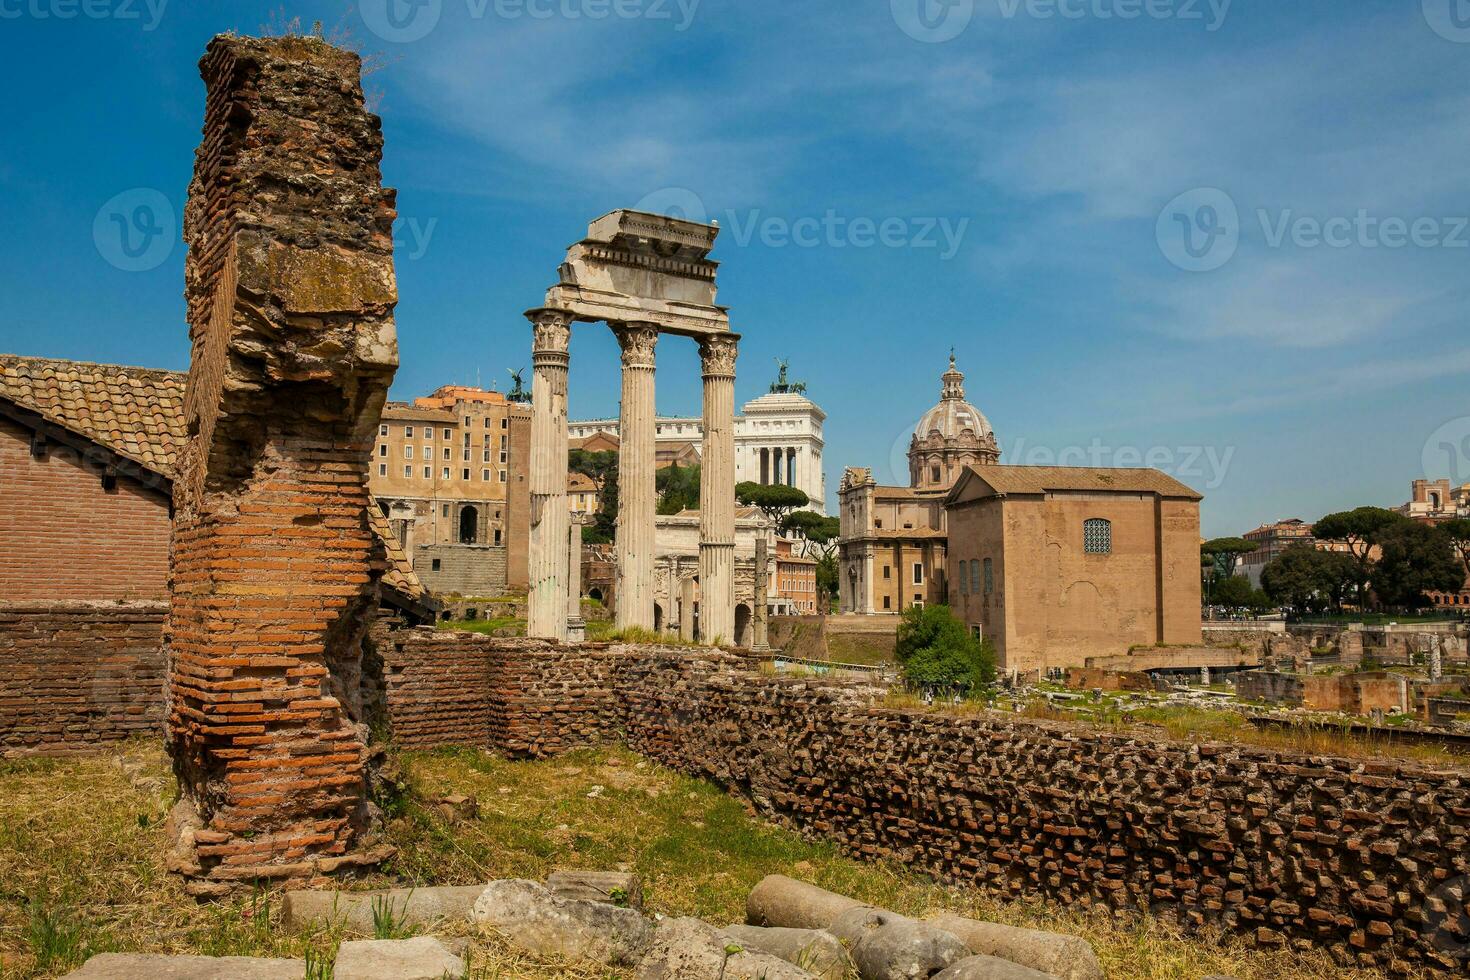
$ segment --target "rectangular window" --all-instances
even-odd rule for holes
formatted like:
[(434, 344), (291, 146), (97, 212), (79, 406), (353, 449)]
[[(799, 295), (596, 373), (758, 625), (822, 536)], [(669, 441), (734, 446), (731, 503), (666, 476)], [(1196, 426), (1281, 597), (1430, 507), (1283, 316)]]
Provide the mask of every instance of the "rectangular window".
[(462, 471), (462, 481), (469, 481), (471, 477), (471, 470), (468, 468), (464, 468)]
[(386, 437), (389, 433), (389, 428), (387, 424), (381, 424), (380, 427), (380, 436)]
[(448, 504), (444, 504), (442, 510), (442, 516), (446, 518), (449, 517), (450, 510), (450, 506)]
[(388, 446), (385, 444), (380, 444), (378, 456), (382, 457), (386, 457), (388, 454)]
[(487, 468), (482, 470), (482, 482), (489, 482), (491, 479), (491, 470)]
[(442, 479), (447, 481), (447, 480), (451, 479), (451, 472), (450, 468), (445, 467), (442, 471)]
[(891, 609), (891, 597), (886, 594), (883, 598), (883, 608), (886, 610)]
[(883, 521), (880, 519), (874, 519), (874, 525), (875, 529), (883, 529)]
[(913, 584), (918, 585), (923, 584), (924, 578), (922, 562), (917, 562), (913, 564)]
[(412, 478), (413, 474), (413, 467), (410, 465), (404, 465), (404, 477), (408, 479)]
[(491, 462), (491, 452), (489, 449), (485, 449), (482, 454), (482, 462), (487, 463)]
[(891, 566), (883, 566), (883, 578), (886, 580), (891, 579)]
[(425, 466), (423, 469), (423, 475), (425, 479), (432, 479), (433, 471), (431, 466)]
[(446, 427), (443, 431), (443, 438), (446, 440), (452, 440), (452, 430)]
[(472, 456), (470, 448), (465, 448), (462, 453), (462, 461), (467, 462), (471, 461)]
[(507, 429), (508, 427), (508, 418), (503, 418), (501, 421), (501, 426), (502, 430)]
[(978, 625), (971, 626), (971, 634), (974, 639), (979, 640), (983, 639), (982, 634), (982, 627)]
[(508, 454), (502, 451), (499, 455), (499, 462), (503, 464), (508, 462)]
[(507, 482), (507, 471), (502, 468), (499, 472), (499, 481), (503, 483)]
[(494, 544), (498, 545), (501, 544), (501, 529), (494, 529)]
[(1110, 554), (1112, 550), (1111, 522), (1105, 519), (1089, 519), (1084, 522), (1084, 551), (1088, 554)]
[(379, 477), (386, 477), (387, 469), (387, 464), (379, 464)]
[(445, 461), (449, 461), (452, 457), (452, 449), (449, 447), (445, 447), (443, 451), (443, 457)]
[(404, 445), (404, 459), (414, 459), (414, 447), (411, 445)]
[(405, 437), (411, 439), (414, 435), (414, 428), (411, 424), (405, 427)]
[(432, 571), (440, 571), (442, 568), (442, 560), (438, 558), (434, 558), (432, 561)]
[(484, 427), (488, 429), (491, 425), (492, 420), (488, 416), (484, 418)]

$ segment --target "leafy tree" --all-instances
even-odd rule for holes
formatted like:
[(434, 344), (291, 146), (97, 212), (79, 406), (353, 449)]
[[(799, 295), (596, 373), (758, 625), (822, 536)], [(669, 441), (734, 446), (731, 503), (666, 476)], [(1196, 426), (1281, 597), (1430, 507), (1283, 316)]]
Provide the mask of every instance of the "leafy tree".
[(1442, 523), (1440, 527), (1448, 536), (1465, 569), (1467, 576), (1470, 576), (1470, 519), (1461, 518)]
[(826, 558), (834, 555), (841, 532), (841, 523), (839, 517), (824, 517), (812, 511), (799, 510), (789, 514), (784, 518), (782, 526), (785, 531), (798, 533), (805, 542), (803, 551), (805, 556), (810, 556), (811, 551), (815, 550), (820, 558)]
[(742, 505), (758, 507), (777, 527), (781, 527), (785, 516), (792, 511), (807, 506), (811, 501), (806, 493), (797, 488), (781, 484), (768, 485), (747, 481), (736, 485), (736, 498)]
[(1260, 545), (1243, 538), (1231, 537), (1214, 539), (1205, 543), (1201, 548), (1202, 556), (1209, 558), (1219, 570), (1221, 576), (1227, 580), (1235, 576), (1241, 558), (1257, 550)]
[(819, 595), (824, 598), (825, 603), (821, 608), (824, 613), (831, 608), (831, 604), (839, 598), (840, 579), (838, 562), (835, 554), (828, 553), (817, 560), (816, 575), (816, 582)]
[(1458, 592), (1465, 583), (1465, 568), (1449, 533), (1440, 528), (1420, 522), (1405, 520), (1381, 534), (1382, 555), (1374, 570), (1373, 587), (1383, 601), (1390, 605), (1408, 608), (1416, 608), (1431, 604), (1426, 592)]
[(701, 479), (701, 466), (681, 467), (676, 463), (658, 471), (656, 475), (656, 488), (659, 494), (657, 513), (661, 515), (672, 515), (687, 509), (698, 510), (700, 503)]
[(1253, 609), (1256, 589), (1245, 576), (1231, 576), (1215, 584), (1212, 595), (1212, 602), (1216, 605), (1232, 610)]
[(1394, 511), (1377, 507), (1360, 507), (1353, 510), (1326, 515), (1314, 525), (1313, 536), (1319, 540), (1342, 543), (1357, 563), (1357, 586), (1360, 592), (1365, 591), (1373, 575), (1373, 549), (1381, 544), (1383, 536), (1393, 528), (1406, 522), (1407, 518)]
[(993, 644), (973, 638), (948, 606), (914, 606), (905, 611), (898, 628), (895, 654), (903, 668), (906, 679), (915, 686), (973, 689), (993, 681), (996, 670), (996, 657)]
[(1299, 611), (1316, 611), (1325, 607), (1328, 598), (1324, 595), (1324, 565), (1320, 557), (1325, 554), (1309, 543), (1299, 543), (1288, 548), (1262, 570), (1262, 585), (1267, 596), (1276, 603), (1292, 607)]

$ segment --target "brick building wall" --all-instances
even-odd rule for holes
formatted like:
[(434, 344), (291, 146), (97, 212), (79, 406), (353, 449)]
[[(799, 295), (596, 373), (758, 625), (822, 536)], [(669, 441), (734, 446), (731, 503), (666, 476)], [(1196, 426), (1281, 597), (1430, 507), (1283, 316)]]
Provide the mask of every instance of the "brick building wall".
[(106, 603), (49, 601), (44, 603), (0, 602), (0, 748), (0, 755), (53, 754), (94, 751), (98, 745), (134, 736), (160, 734), (163, 716), (164, 662), (160, 647), (166, 604), (157, 602)]
[[(1009, 717), (952, 717), (876, 707), (863, 687), (734, 671), (738, 658), (656, 648), (559, 648), (531, 640), (457, 639), (490, 660), (489, 745), (516, 756), (546, 757), (580, 746), (618, 740), (664, 766), (721, 783), (747, 797), (763, 815), (830, 839), (857, 857), (895, 859), (946, 878), (976, 883), (1004, 896), (1043, 895), (1067, 904), (1150, 911), (1194, 928), (1210, 925), (1249, 935), (1266, 948), (1299, 940), (1328, 948), (1341, 960), (1386, 967), (1455, 967), (1456, 931), (1470, 932), (1456, 888), (1470, 886), (1470, 780), (1463, 771), (1433, 771), (1411, 763), (1310, 757), (1228, 744), (1201, 745)], [(444, 642), (422, 629), (406, 638), (403, 657), (419, 645)]]
[(125, 475), (117, 475), (113, 489), (105, 489), (102, 470), (65, 446), (51, 444), (41, 459), (31, 454), (31, 431), (8, 419), (0, 418), (0, 487), (4, 487), (4, 504), (0, 512), (0, 595), (5, 600), (97, 599), (158, 600), (167, 596), (170, 519), (168, 490), (150, 487)]

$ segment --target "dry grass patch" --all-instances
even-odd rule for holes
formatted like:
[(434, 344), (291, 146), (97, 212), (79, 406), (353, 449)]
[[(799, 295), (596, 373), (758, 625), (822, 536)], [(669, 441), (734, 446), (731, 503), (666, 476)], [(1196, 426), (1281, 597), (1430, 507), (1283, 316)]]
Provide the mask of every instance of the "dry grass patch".
[[(891, 864), (861, 864), (824, 845), (752, 818), (741, 802), (706, 783), (682, 777), (621, 750), (587, 751), (549, 762), (511, 762), (474, 750), (406, 754), (402, 761), (411, 791), (391, 805), (389, 834), (401, 851), (392, 866), (352, 887), (475, 883), (505, 877), (540, 878), (555, 868), (631, 869), (644, 876), (649, 910), (668, 915), (695, 915), (719, 924), (742, 920), (748, 890), (767, 873), (784, 873), (912, 915), (945, 909), (1017, 925), (1074, 932), (1093, 942), (1111, 977), (1127, 980), (1194, 980), (1214, 972), (1251, 980), (1366, 980), (1379, 974), (1339, 970), (1321, 953), (1260, 953), (1234, 937), (1183, 937), (1159, 922), (1119, 922), (1109, 916), (1039, 903), (1002, 903), (973, 889), (945, 886)], [(0, 762), (0, 978), (52, 977), (66, 973), (92, 953), (105, 950), (306, 957), (328, 964), (341, 935), (328, 930), (291, 934), (280, 925), (279, 902), (265, 892), (202, 906), (183, 893), (180, 880), (162, 870), (163, 821), (174, 794), (165, 759), (157, 746), (137, 744), (115, 753), (79, 759)], [(448, 930), (470, 941), (466, 954), (474, 978), (621, 980), (629, 974), (576, 964), (535, 962), (493, 938), (471, 936), (467, 925)], [(452, 820), (427, 801), (450, 792), (473, 794), (480, 804), (479, 818)]]

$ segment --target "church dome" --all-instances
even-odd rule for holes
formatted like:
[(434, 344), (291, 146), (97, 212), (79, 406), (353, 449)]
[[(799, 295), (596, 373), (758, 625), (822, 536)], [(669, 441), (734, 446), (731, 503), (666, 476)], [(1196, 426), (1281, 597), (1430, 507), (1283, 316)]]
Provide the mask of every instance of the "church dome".
[(964, 374), (958, 370), (952, 353), (948, 369), (942, 376), (941, 401), (922, 416), (915, 427), (909, 451), (911, 486), (922, 489), (944, 489), (951, 486), (966, 466), (992, 464), (999, 461), (999, 446), (989, 419), (965, 399)]
[(952, 354), (948, 370), (942, 376), (942, 393), (940, 402), (924, 414), (915, 427), (914, 436), (921, 441), (928, 441), (935, 432), (944, 440), (994, 440), (994, 433), (986, 416), (965, 400), (964, 374), (958, 370)]

